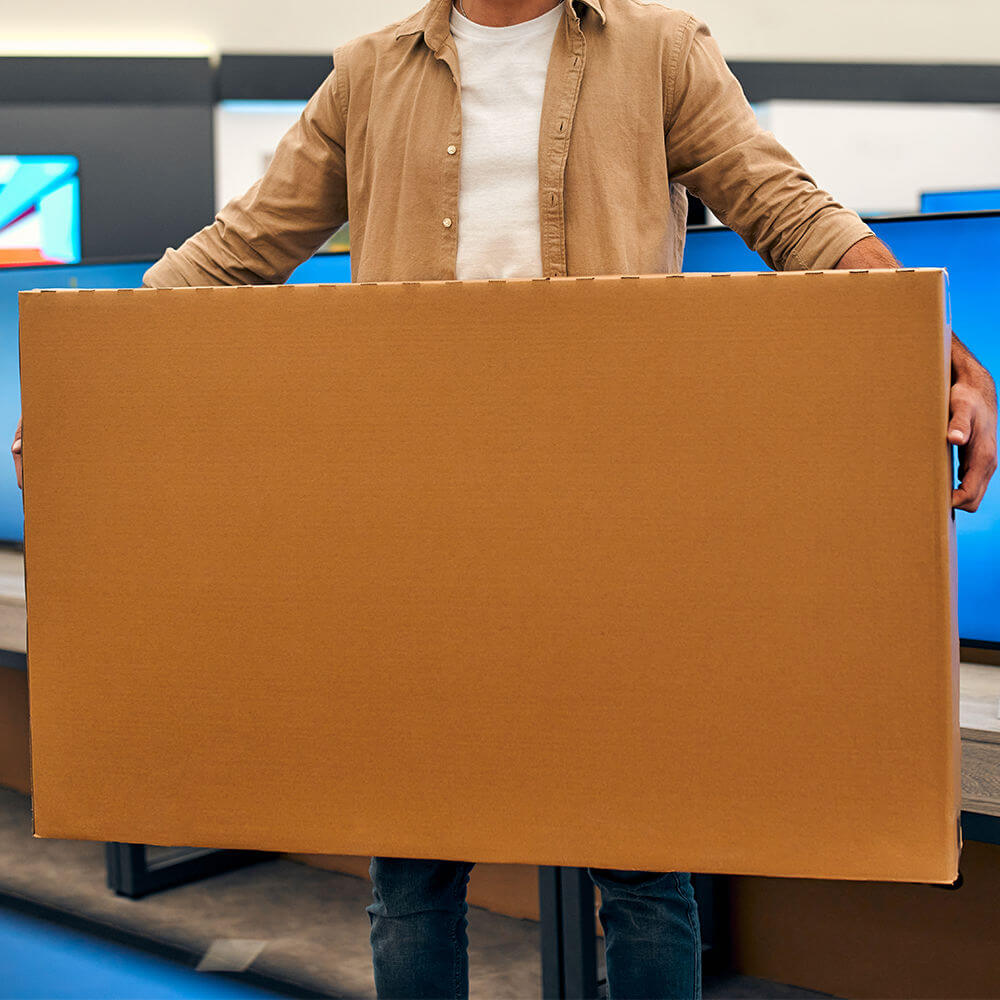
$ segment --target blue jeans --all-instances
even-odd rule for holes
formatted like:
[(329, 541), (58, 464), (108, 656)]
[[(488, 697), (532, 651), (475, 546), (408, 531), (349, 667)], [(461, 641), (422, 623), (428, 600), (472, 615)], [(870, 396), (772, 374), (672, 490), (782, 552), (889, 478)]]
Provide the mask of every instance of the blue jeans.
[[(368, 906), (375, 984), (380, 1000), (440, 1000), (444, 998), (468, 998), (469, 986), (466, 888), (473, 863), (373, 857), (370, 866), (374, 902)], [(601, 893), (600, 921), (604, 930), (609, 1000), (701, 1000), (701, 939), (697, 908), (689, 873), (587, 869)]]

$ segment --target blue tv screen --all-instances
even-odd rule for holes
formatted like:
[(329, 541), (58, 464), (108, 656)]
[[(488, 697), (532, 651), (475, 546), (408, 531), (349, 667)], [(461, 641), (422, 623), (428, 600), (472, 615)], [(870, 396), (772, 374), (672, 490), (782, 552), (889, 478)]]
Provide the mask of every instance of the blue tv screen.
[[(22, 290), (41, 288), (135, 288), (141, 287), (143, 274), (153, 263), (153, 259), (86, 264), (0, 267), (0, 437), (10, 445), (20, 412), (17, 293)], [(17, 544), (23, 542), (23, 507), (10, 456), (0, 472), (0, 543)], [(318, 254), (300, 265), (289, 279), (289, 283), (342, 283), (350, 281), (350, 259), (348, 253)]]
[(927, 192), (921, 195), (921, 205), (920, 209), (922, 213), (947, 213), (985, 211), (1000, 211), (1000, 188), (996, 189)]
[(72, 156), (0, 155), (0, 267), (80, 261), (80, 202), (77, 158)]
[[(948, 269), (953, 329), (959, 337), (995, 377), (1000, 380), (1000, 285), (995, 274), (1000, 257), (1000, 213), (963, 216), (868, 220), (872, 229), (906, 267), (942, 267)], [(1000, 645), (1000, 524), (1000, 479), (997, 475), (976, 513), (956, 511), (959, 621), (960, 636), (967, 645)], [(759, 256), (751, 251), (733, 231), (720, 227), (691, 229), (688, 234), (683, 269), (689, 272), (739, 272), (768, 270)]]

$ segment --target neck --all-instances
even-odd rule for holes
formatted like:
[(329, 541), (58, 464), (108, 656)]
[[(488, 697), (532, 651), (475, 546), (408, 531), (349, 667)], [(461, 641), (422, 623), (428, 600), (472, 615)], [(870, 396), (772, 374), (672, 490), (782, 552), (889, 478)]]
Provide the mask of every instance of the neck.
[(506, 27), (534, 19), (553, 9), (561, 0), (454, 0), (456, 6), (467, 18), (485, 26), (498, 27)]

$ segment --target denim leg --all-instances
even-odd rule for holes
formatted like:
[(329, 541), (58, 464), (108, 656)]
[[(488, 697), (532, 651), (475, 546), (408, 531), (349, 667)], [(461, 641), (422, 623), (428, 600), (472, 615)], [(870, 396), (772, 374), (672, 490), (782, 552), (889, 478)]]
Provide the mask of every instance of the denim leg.
[(587, 869), (601, 893), (600, 920), (604, 931), (609, 1000), (702, 1000), (702, 983), (700, 922), (689, 873), (675, 872), (662, 873), (601, 869)]
[(467, 999), (469, 990), (466, 888), (473, 863), (373, 857), (369, 869), (373, 887), (373, 903), (366, 907), (370, 920), (370, 938), (376, 989), (379, 1000), (426, 1000), (446, 998)]

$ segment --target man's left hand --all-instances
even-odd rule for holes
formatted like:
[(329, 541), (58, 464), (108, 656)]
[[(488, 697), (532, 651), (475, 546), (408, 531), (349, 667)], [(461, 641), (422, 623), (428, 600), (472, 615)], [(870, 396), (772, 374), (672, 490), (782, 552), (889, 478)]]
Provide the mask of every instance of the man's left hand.
[(952, 365), (953, 379), (950, 397), (950, 419), (947, 432), (947, 443), (958, 446), (959, 464), (959, 486), (952, 492), (952, 507), (974, 513), (980, 505), (991, 477), (997, 468), (997, 396), (993, 378), (953, 334), (952, 347)]
[[(958, 446), (960, 485), (952, 491), (952, 507), (972, 512), (977, 510), (997, 465), (997, 392), (992, 376), (952, 332), (952, 384), (950, 398), (950, 419), (947, 432), (947, 443)], [(853, 244), (836, 265), (836, 269), (893, 269), (901, 267), (891, 250), (875, 236), (869, 236)]]

